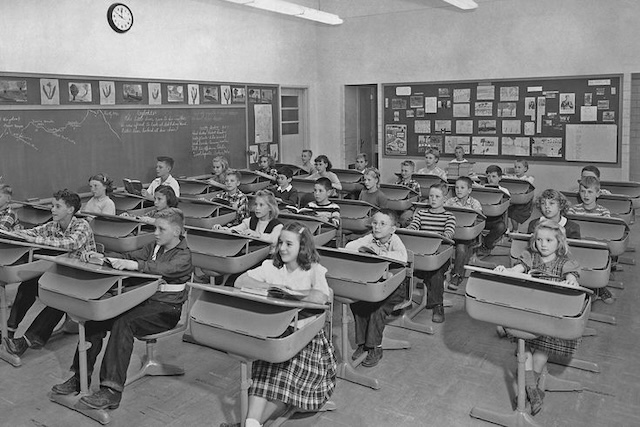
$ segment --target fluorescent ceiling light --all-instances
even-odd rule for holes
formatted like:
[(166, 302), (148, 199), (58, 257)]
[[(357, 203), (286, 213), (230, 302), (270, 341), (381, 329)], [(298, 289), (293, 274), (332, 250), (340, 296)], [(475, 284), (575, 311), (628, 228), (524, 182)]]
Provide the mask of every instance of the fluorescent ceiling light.
[(478, 5), (475, 1), (471, 0), (443, 0), (446, 2), (461, 9), (466, 10), (475, 9), (479, 6)]
[(331, 25), (338, 25), (343, 23), (343, 20), (337, 15), (310, 8), (283, 0), (225, 0), (233, 3), (240, 4), (260, 9), (306, 19)]

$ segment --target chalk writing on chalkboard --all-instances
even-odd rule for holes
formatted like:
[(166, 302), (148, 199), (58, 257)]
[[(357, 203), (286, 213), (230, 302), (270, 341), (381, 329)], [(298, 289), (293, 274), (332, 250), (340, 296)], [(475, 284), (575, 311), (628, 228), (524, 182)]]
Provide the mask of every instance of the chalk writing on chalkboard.
[(177, 132), (182, 128), (188, 126), (188, 120), (186, 114), (179, 112), (178, 113), (159, 110), (153, 110), (148, 109), (144, 110), (137, 110), (133, 112), (124, 114), (121, 126), (121, 131), (123, 134), (134, 133), (168, 133)]

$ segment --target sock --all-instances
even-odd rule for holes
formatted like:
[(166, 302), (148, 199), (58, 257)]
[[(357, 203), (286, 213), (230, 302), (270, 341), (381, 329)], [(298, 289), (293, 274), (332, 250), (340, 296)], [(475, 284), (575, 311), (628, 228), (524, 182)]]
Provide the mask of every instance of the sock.
[(24, 339), (28, 346), (29, 347), (31, 347), (31, 342), (25, 334), (23, 337), (23, 339)]
[(525, 373), (525, 386), (530, 387), (536, 388), (537, 386), (535, 375), (533, 370), (526, 370)]
[(245, 427), (262, 427), (262, 424), (259, 423), (258, 420), (251, 418), (247, 418), (245, 422)]

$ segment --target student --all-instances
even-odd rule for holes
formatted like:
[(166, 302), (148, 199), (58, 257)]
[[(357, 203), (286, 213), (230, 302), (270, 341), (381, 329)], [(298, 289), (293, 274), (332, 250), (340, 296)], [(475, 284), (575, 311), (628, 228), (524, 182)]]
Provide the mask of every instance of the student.
[(316, 180), (319, 178), (324, 177), (328, 178), (332, 184), (332, 187), (337, 190), (342, 190), (342, 185), (337, 176), (334, 172), (331, 172), (332, 166), (331, 162), (326, 155), (320, 155), (314, 159), (316, 172), (312, 174), (305, 178)]
[[(178, 205), (178, 200), (172, 188), (168, 186), (163, 185), (158, 187), (154, 193), (154, 209), (147, 212), (142, 216), (135, 218), (144, 223), (153, 225), (156, 219), (160, 213), (169, 208), (176, 208)], [(127, 216), (129, 215), (123, 212), (123, 216)]]
[[(249, 401), (247, 417), (244, 425), (248, 427), (260, 426), (268, 420), (276, 418), (290, 407), (295, 407), (305, 411), (318, 411), (327, 401), (335, 389), (337, 366), (333, 348), (322, 328), (310, 342), (296, 355), (288, 361), (275, 364), (259, 360), (252, 363), (252, 381), (249, 391)], [(235, 283), (236, 287), (267, 288), (277, 286), (307, 293), (301, 300), (323, 304), (330, 303), (331, 293), (325, 277), (327, 270), (319, 264), (320, 258), (315, 248), (313, 238), (309, 230), (299, 223), (294, 222), (286, 225), (281, 233), (274, 258), (266, 260), (260, 266), (241, 275)], [(230, 426), (226, 422), (220, 426)]]
[(226, 175), (225, 182), (226, 190), (216, 195), (216, 198), (227, 201), (233, 208), (237, 209), (236, 218), (232, 221), (225, 225), (227, 226), (232, 226), (240, 224), (243, 220), (249, 216), (248, 201), (246, 195), (239, 190), (241, 175), (239, 171), (233, 170), (228, 170)]
[(453, 164), (468, 163), (468, 160), (464, 158), (465, 153), (464, 149), (461, 145), (457, 145), (454, 150), (454, 159), (453, 159), (448, 163)]
[(264, 154), (259, 156), (259, 164), (258, 162), (259, 167), (257, 171), (263, 174), (271, 179), (275, 179), (277, 176), (277, 171), (275, 168), (275, 160), (269, 155)]
[[(366, 350), (368, 353), (361, 366), (370, 367), (376, 366), (383, 356), (382, 339), (385, 326), (385, 320), (394, 309), (394, 307), (405, 299), (407, 291), (405, 281), (388, 297), (382, 301), (373, 303), (364, 301), (355, 302), (350, 305), (355, 321), (355, 337), (357, 348), (351, 358), (356, 361)], [(395, 234), (397, 218), (395, 211), (388, 209), (383, 209), (374, 214), (371, 224), (372, 232), (356, 240), (347, 243), (345, 249), (350, 250), (368, 252), (405, 262), (407, 261), (407, 251), (401, 239)]]
[(315, 172), (315, 168), (311, 161), (313, 157), (313, 153), (312, 150), (307, 149), (303, 149), (305, 150), (302, 150), (301, 158), (302, 162), (301, 168), (304, 170), (309, 174), (313, 174)]
[[(482, 207), (479, 201), (471, 196), (473, 182), (469, 177), (463, 176), (457, 178), (455, 184), (455, 192), (456, 196), (450, 198), (445, 201), (445, 207), (452, 206), (461, 207), (471, 209), (482, 214)], [(457, 241), (453, 272), (448, 288), (452, 290), (457, 290), (461, 281), (464, 276), (464, 265), (468, 264), (471, 252), (470, 248), (473, 242), (471, 241)]]
[[(478, 250), (478, 254), (485, 256), (490, 255), (497, 242), (507, 230), (505, 219), (505, 215), (502, 215), (494, 217), (487, 217), (485, 228), (490, 231), (485, 237), (481, 246)], [(501, 179), (503, 174), (502, 169), (496, 165), (491, 165), (487, 167), (486, 172), (487, 186), (491, 186), (496, 187), (509, 196), (510, 196), (509, 190), (499, 185)]]
[[(405, 160), (401, 162), (400, 172), (400, 176), (395, 183), (397, 185), (402, 185), (411, 189), (419, 195), (421, 194), (420, 184), (412, 177), (415, 170), (415, 163), (410, 160)], [(410, 223), (413, 217), (414, 209), (410, 208), (400, 214), (399, 223), (401, 227), (407, 227)]]
[[(438, 183), (430, 186), (429, 195), (429, 208), (419, 209), (415, 212), (412, 222), (406, 229), (429, 231), (437, 233), (451, 239), (455, 233), (456, 219), (454, 215), (444, 209), (444, 202), (449, 189), (446, 183)], [(446, 261), (438, 270), (429, 272), (423, 271), (416, 272), (416, 276), (422, 279), (425, 285), (427, 292), (427, 309), (433, 309), (432, 320), (435, 323), (441, 323), (445, 320), (443, 304), (444, 282), (444, 276), (449, 267), (449, 261)]]
[[(579, 184), (581, 179), (587, 176), (592, 176), (600, 180), (600, 172), (599, 168), (593, 165), (587, 165), (582, 168), (580, 180), (578, 180), (578, 187), (575, 188), (576, 192), (579, 191)], [(608, 190), (604, 189), (600, 189), (600, 195), (608, 195), (613, 194)]]
[(275, 198), (272, 192), (268, 190), (260, 190), (255, 194), (254, 211), (249, 218), (245, 218), (240, 224), (230, 227), (223, 227), (218, 224), (213, 225), (213, 229), (225, 229), (260, 239), (261, 240), (270, 243), (275, 246), (283, 226), (281, 222), (277, 219), (279, 212), (278, 206)]
[(12, 187), (7, 184), (0, 184), (0, 230), (12, 232), (21, 228), (16, 212), (12, 209), (10, 205), (12, 197)]
[[(527, 221), (531, 215), (533, 207), (533, 202), (532, 200), (525, 204), (510, 205), (508, 209), (508, 218), (510, 219), (511, 231), (517, 231), (519, 225)], [(516, 159), (514, 162), (514, 169), (515, 173), (512, 175), (505, 175), (506, 178), (518, 179), (527, 181), (533, 185), (534, 177), (527, 174), (529, 167), (528, 161), (521, 159)]]
[(277, 185), (274, 190), (274, 194), (278, 202), (286, 205), (297, 206), (299, 201), (298, 191), (292, 185), (293, 171), (288, 167), (284, 166), (279, 169), (276, 181)]
[(565, 196), (559, 191), (552, 189), (545, 189), (542, 193), (535, 201), (535, 206), (541, 213), (543, 218), (536, 218), (529, 223), (527, 232), (531, 235), (539, 222), (543, 219), (547, 219), (555, 222), (561, 225), (565, 229), (566, 237), (572, 239), (581, 239), (580, 228), (579, 224), (564, 217), (571, 206)]
[(89, 183), (92, 197), (86, 204), (82, 212), (95, 213), (100, 213), (112, 215), (116, 215), (115, 203), (109, 197), (113, 190), (113, 180), (109, 178), (106, 174), (100, 173), (89, 177)]
[[(538, 224), (531, 238), (528, 249), (524, 251), (514, 266), (510, 268), (499, 266), (494, 269), (499, 272), (529, 273), (533, 270), (539, 271), (549, 275), (545, 279), (555, 281), (563, 281), (569, 285), (578, 286), (579, 270), (578, 263), (569, 258), (569, 251), (564, 228), (555, 222), (548, 220), (543, 220)], [(563, 357), (571, 357), (575, 352), (579, 343), (579, 339), (569, 340), (546, 336), (540, 336), (534, 339), (526, 340), (525, 385), (527, 397), (531, 405), (531, 414), (535, 415), (542, 409), (544, 393), (539, 387), (538, 382), (549, 356), (553, 354)]]
[(438, 176), (445, 181), (447, 181), (447, 175), (445, 171), (437, 166), (440, 156), (439, 151), (434, 149), (427, 149), (425, 153), (425, 159), (426, 167), (421, 169), (416, 173), (421, 174), (434, 175)]
[(580, 180), (579, 187), (579, 194), (581, 201), (583, 202), (570, 207), (567, 214), (578, 215), (585, 215), (594, 216), (611, 217), (610, 210), (596, 202), (600, 192), (600, 183), (598, 179), (593, 176), (586, 176)]
[(355, 164), (355, 170), (356, 170), (364, 174), (366, 169), (369, 168), (368, 160), (367, 155), (366, 153), (360, 153), (356, 155)]
[(366, 168), (363, 174), (363, 183), (365, 188), (359, 193), (359, 200), (367, 202), (379, 208), (383, 209), (387, 207), (388, 201), (388, 197), (379, 189), (380, 173), (377, 168)]
[[(29, 242), (49, 246), (70, 250), (69, 256), (76, 258), (89, 251), (95, 251), (96, 247), (92, 230), (87, 221), (74, 216), (81, 206), (81, 200), (77, 194), (65, 189), (53, 194), (54, 201), (51, 209), (52, 215), (52, 221), (31, 229), (14, 231)], [(64, 316), (64, 312), (46, 306), (36, 318), (23, 336), (17, 340), (5, 339), (8, 351), (20, 357), (29, 348), (40, 348), (44, 346), (50, 337), (56, 325)], [(8, 321), (9, 336), (12, 337), (19, 325), (34, 302), (38, 292), (38, 283), (39, 277), (20, 283)]]
[(149, 200), (153, 200), (153, 195), (156, 189), (161, 185), (165, 185), (169, 186), (174, 190), (175, 194), (179, 199), (180, 195), (180, 191), (179, 184), (176, 179), (172, 177), (170, 173), (174, 166), (174, 162), (173, 158), (164, 156), (157, 157), (156, 172), (157, 178), (152, 181), (147, 189), (142, 191), (142, 195)]
[[(184, 215), (178, 208), (169, 208), (158, 215), (155, 224), (155, 241), (138, 250), (122, 254), (120, 258), (110, 258), (115, 269), (137, 271), (145, 273), (162, 275), (162, 280), (155, 294), (137, 306), (114, 318), (103, 321), (86, 321), (86, 340), (91, 344), (87, 352), (87, 363), (89, 380), (103, 345), (103, 340), (110, 331), (100, 370), (100, 389), (93, 394), (80, 398), (81, 403), (93, 409), (115, 409), (119, 406), (134, 345), (134, 337), (158, 333), (172, 329), (180, 320), (183, 304), (187, 297), (186, 284), (193, 269), (190, 252), (184, 234)], [(63, 395), (74, 394), (80, 392), (79, 363), (78, 351), (76, 351), (71, 369), (74, 374), (66, 382), (52, 386), (52, 393)], [(104, 255), (94, 252), (84, 256), (100, 257)]]
[(223, 188), (225, 183), (226, 173), (229, 168), (229, 164), (228, 159), (224, 156), (218, 155), (213, 157), (212, 162), (212, 175), (208, 182), (213, 185), (217, 187)]
[(323, 177), (316, 179), (314, 186), (314, 191), (313, 195), (315, 200), (307, 204), (307, 207), (311, 209), (313, 214), (325, 221), (332, 223), (336, 226), (339, 226), (340, 222), (340, 207), (329, 200), (329, 195), (332, 190), (331, 182), (328, 178)]

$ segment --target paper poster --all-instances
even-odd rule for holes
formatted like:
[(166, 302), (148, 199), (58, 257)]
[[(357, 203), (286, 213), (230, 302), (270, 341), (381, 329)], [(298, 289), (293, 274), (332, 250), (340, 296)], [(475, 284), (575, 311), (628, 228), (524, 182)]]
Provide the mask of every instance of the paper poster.
[(542, 131), (542, 119), (546, 112), (546, 97), (542, 96), (537, 98), (537, 110), (536, 129), (536, 133), (541, 133)]
[(472, 154), (479, 155), (498, 155), (498, 137), (478, 136), (472, 138)]
[(160, 83), (148, 83), (149, 103), (151, 105), (160, 105), (162, 104), (162, 100), (161, 87)]
[(496, 120), (479, 120), (478, 123), (478, 133), (481, 134), (496, 134), (497, 132), (496, 124)]
[(453, 116), (456, 117), (470, 117), (470, 104), (466, 103), (462, 104), (454, 104), (453, 107)]
[(429, 120), (415, 120), (414, 125), (414, 133), (418, 134), (419, 133), (423, 133), (427, 134), (431, 133), (431, 121)]
[[(241, 104), (246, 102), (246, 91), (244, 87), (232, 87), (232, 101), (231, 99), (232, 104)], [(262, 90), (261, 92), (261, 98), (262, 96)]]
[(278, 144), (269, 144), (269, 154), (273, 160), (277, 161), (279, 160), (279, 155)]
[(535, 133), (535, 122), (525, 122), (524, 125), (524, 135), (531, 136), (533, 136)]
[(593, 122), (597, 121), (597, 111), (598, 111), (596, 106), (581, 106), (580, 109), (580, 118), (581, 122)]
[(397, 98), (393, 98), (392, 101), (392, 109), (397, 110), (405, 110), (407, 107), (407, 102), (405, 99)]
[(451, 133), (451, 120), (435, 120), (434, 131), (434, 133)]
[(560, 103), (559, 114), (575, 114), (575, 93), (560, 93)]
[(454, 154), (456, 146), (460, 145), (464, 147), (469, 147), (470, 143), (470, 136), (445, 136), (445, 143), (444, 152), (448, 154)]
[(602, 117), (603, 122), (615, 122), (615, 112), (613, 111), (604, 111), (603, 114), (603, 119)]
[(41, 95), (41, 105), (59, 105), (59, 86), (58, 79), (40, 79)]
[(535, 157), (562, 157), (562, 138), (556, 137), (535, 137), (531, 139), (533, 139), (532, 150), (531, 155)]
[(411, 95), (412, 88), (409, 86), (398, 86), (400, 87), (396, 87), (396, 96), (407, 96)]
[(407, 141), (406, 137), (407, 133), (407, 125), (399, 124), (398, 125), (392, 124), (387, 124), (385, 127), (385, 155), (407, 155)]
[(92, 103), (92, 96), (91, 83), (87, 82), (68, 82), (68, 97), (69, 102), (80, 103)]
[(21, 103), (27, 103), (27, 80), (0, 80), (0, 102)]
[(593, 102), (593, 93), (589, 92), (591, 93), (585, 93), (584, 96), (584, 105), (587, 106), (591, 106)]
[(502, 143), (502, 155), (521, 156), (530, 156), (530, 138), (524, 137), (502, 137), (501, 141)]
[(422, 95), (415, 95), (410, 97), (410, 108), (419, 108), (423, 106), (424, 98)]
[(415, 116), (415, 111), (412, 109), (408, 109), (410, 110), (406, 110), (405, 113), (406, 118), (414, 118)]
[(454, 103), (459, 103), (470, 102), (471, 90), (467, 88), (463, 89), (454, 89), (453, 96)]
[(475, 105), (475, 116), (484, 117), (489, 117), (493, 116), (493, 102), (476, 102)]
[(424, 102), (425, 100), (425, 111), (427, 114), (432, 113), (437, 113), (437, 98), (435, 97), (425, 97)]
[(250, 164), (254, 164), (258, 163), (258, 160), (259, 150), (257, 145), (250, 145), (249, 148), (249, 162)]
[(500, 101), (518, 101), (519, 99), (519, 87), (515, 86), (511, 87), (501, 87), (500, 90)]
[(609, 108), (609, 100), (598, 100), (597, 105), (597, 109), (600, 110), (608, 110)]
[(113, 81), (99, 81), (100, 105), (115, 105), (115, 86)]
[(477, 87), (477, 94), (476, 99), (479, 100), (494, 100), (495, 98), (495, 86), (491, 85), (483, 85)]
[(525, 97), (525, 110), (524, 112), (525, 116), (530, 116), (532, 119), (535, 118), (536, 106), (536, 98), (534, 97)]
[(450, 89), (448, 88), (438, 88), (438, 97), (450, 97)]
[(439, 152), (443, 152), (444, 142), (444, 137), (441, 135), (418, 135), (418, 154), (424, 154), (427, 149), (434, 149)]
[(167, 101), (171, 103), (184, 103), (184, 85), (167, 85)]
[(502, 134), (508, 135), (511, 134), (521, 134), (521, 121), (519, 120), (503, 120), (502, 123)]
[(272, 108), (272, 104), (254, 104), (255, 128), (255, 143), (269, 143), (273, 141), (273, 127)]
[(142, 103), (143, 97), (142, 84), (134, 83), (124, 83), (122, 86), (122, 91), (123, 101), (126, 103)]
[(457, 120), (456, 123), (456, 133), (459, 134), (472, 134), (473, 132), (473, 120)]
[(223, 85), (220, 87), (221, 95), (221, 104), (224, 105), (230, 105), (231, 103), (231, 87), (228, 85)]
[(187, 93), (188, 91), (188, 104), (191, 105), (199, 105), (200, 103), (200, 89), (198, 84), (188, 84)]
[(499, 104), (498, 102), (497, 116), (500, 117), (516, 117), (516, 115), (517, 103), (513, 102), (500, 102)]

